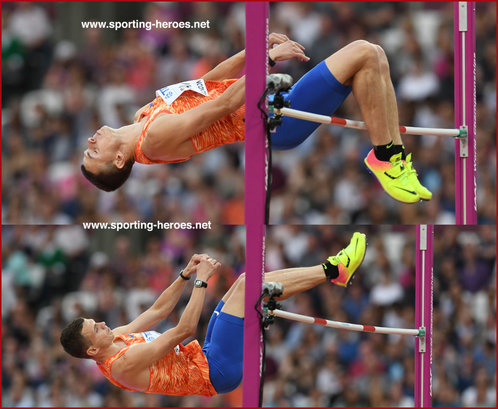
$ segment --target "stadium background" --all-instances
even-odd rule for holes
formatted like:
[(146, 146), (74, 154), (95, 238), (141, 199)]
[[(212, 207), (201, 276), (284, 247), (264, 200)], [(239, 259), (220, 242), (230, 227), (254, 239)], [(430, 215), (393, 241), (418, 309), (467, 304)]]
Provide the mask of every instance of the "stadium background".
[[(103, 124), (117, 127), (129, 121), (136, 109), (153, 98), (154, 90), (166, 84), (199, 77), (220, 62), (244, 47), (244, 3), (105, 3), (2, 3), (2, 222), (7, 223), (69, 223), (85, 221), (188, 220), (243, 224), (243, 144), (235, 144), (197, 156), (184, 164), (156, 166), (136, 165), (129, 183), (112, 195), (99, 192), (83, 179), (78, 168), (87, 137)], [(307, 63), (279, 63), (277, 69), (292, 74), (295, 79), (343, 45), (361, 38), (383, 45), (388, 56), (398, 99), (401, 124), (420, 126), (453, 127), (453, 8), (451, 3), (370, 3), (321, 2), (317, 3), (271, 3), (271, 30), (285, 33), (305, 46), (311, 61)], [(337, 224), (360, 223), (454, 223), (454, 147), (451, 138), (405, 136), (404, 140), (422, 180), (434, 193), (433, 201), (412, 206), (401, 205), (384, 194), (373, 176), (368, 173), (362, 161), (371, 145), (365, 132), (322, 126), (306, 143), (294, 150), (274, 153), (274, 181), (271, 219), (273, 223)], [(496, 223), (496, 3), (477, 2), (477, 172), (478, 223)], [(81, 29), (81, 21), (156, 21), (210, 21), (210, 30), (116, 30)], [(356, 103), (349, 99), (336, 115), (361, 120)]]
[[(244, 3), (2, 3), (2, 406), (167, 406), (235, 406), (240, 404), (241, 391), (210, 399), (194, 397), (179, 398), (126, 393), (108, 384), (92, 366), (64, 356), (57, 342), (60, 329), (75, 312), (94, 314), (110, 324), (124, 322), (156, 297), (196, 251), (210, 251), (223, 260), (225, 268), (210, 290), (197, 336), (202, 339), (211, 309), (230, 283), (244, 270), (244, 232), (242, 227), (225, 227), (207, 231), (134, 232), (84, 231), (78, 226), (9, 227), (4, 224), (71, 224), (86, 221), (212, 221), (213, 225), (243, 223), (243, 144), (237, 144), (200, 155), (183, 165), (136, 166), (126, 187), (113, 194), (100, 193), (83, 179), (78, 168), (85, 139), (103, 123), (115, 126), (126, 123), (133, 111), (151, 99), (155, 89), (169, 83), (199, 77), (216, 64), (244, 47)], [(361, 162), (369, 146), (366, 133), (323, 127), (297, 150), (274, 154), (274, 184), (271, 220), (275, 223), (452, 223), (454, 207), (453, 142), (433, 138), (405, 137), (405, 144), (414, 154), (417, 171), (435, 194), (433, 201), (412, 206), (398, 205), (385, 195)], [(388, 3), (271, 3), (272, 30), (284, 32), (304, 45), (315, 64), (339, 47), (361, 37), (380, 44), (387, 50), (399, 103), (401, 124), (453, 127), (452, 94), (452, 5), (448, 3)], [(482, 226), (473, 228), (436, 226), (435, 267), (434, 402), (436, 406), (496, 406), (496, 293), (495, 226)], [(279, 323), (269, 332), (268, 365), (265, 406), (402, 406), (411, 404), (413, 352), (409, 339), (353, 334)], [(345, 292), (325, 285), (286, 304), (287, 309), (339, 319), (411, 326), (413, 311), (414, 228), (361, 227), (369, 236), (368, 256), (353, 286)], [(477, 6), (478, 223), (496, 225), (496, 4), (479, 2)], [(267, 270), (317, 263), (346, 244), (353, 227), (317, 227), (281, 226), (269, 228), (267, 243)], [(210, 31), (194, 30), (81, 30), (81, 20), (121, 21), (153, 20), (210, 20)], [(277, 67), (298, 79), (310, 66), (291, 63)], [(355, 104), (348, 100), (337, 116), (361, 118)], [(174, 324), (186, 301), (187, 291), (177, 310), (161, 329)], [(80, 307), (67, 309), (62, 302), (79, 297)]]
[[(93, 362), (74, 359), (64, 353), (58, 341), (61, 328), (76, 315), (91, 316), (114, 327), (130, 321), (153, 302), (195, 252), (207, 252), (222, 262), (223, 270), (210, 281), (207, 298), (196, 336), (202, 344), (210, 315), (219, 299), (244, 269), (245, 230), (241, 225), (202, 231), (86, 231), (78, 226), (4, 226), (2, 236), (2, 404), (9, 407), (129, 407), (198, 407), (240, 406), (242, 387), (231, 393), (210, 398), (194, 397), (173, 397), (126, 392), (111, 385), (100, 373)], [(413, 405), (414, 338), (347, 332), (277, 319), (268, 332), (267, 365), (264, 406), (307, 407), (396, 407)], [(434, 240), (433, 402), (435, 407), (482, 406), (494, 407), (496, 402), (496, 228), (489, 226), (468, 227), (436, 226)], [(415, 227), (411, 226), (272, 226), (267, 235), (266, 270), (318, 264), (347, 244), (354, 230), (367, 233), (368, 245), (366, 257), (351, 286), (346, 289), (324, 284), (286, 301), (283, 308), (294, 312), (348, 322), (411, 328), (414, 324)], [(156, 328), (162, 332), (176, 324), (190, 293), (186, 289), (174, 313)]]

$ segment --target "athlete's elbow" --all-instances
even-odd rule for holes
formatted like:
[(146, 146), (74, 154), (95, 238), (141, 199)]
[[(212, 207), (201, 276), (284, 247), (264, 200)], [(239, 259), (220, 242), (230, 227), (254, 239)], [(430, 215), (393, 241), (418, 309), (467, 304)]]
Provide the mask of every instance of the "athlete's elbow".
[(216, 105), (216, 111), (217, 111), (216, 115), (217, 119), (219, 119), (233, 112), (234, 103), (233, 99), (231, 95), (225, 92), (222, 96), (215, 100), (214, 101)]
[(183, 340), (195, 335), (196, 329), (196, 325), (192, 323), (181, 323), (181, 322), (177, 325), (176, 329), (178, 333), (178, 336), (183, 339)]

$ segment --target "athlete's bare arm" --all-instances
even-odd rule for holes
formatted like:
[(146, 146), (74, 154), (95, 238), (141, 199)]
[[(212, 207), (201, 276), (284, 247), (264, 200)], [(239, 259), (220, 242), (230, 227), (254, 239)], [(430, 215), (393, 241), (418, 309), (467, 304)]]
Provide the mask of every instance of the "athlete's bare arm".
[[(186, 160), (196, 153), (190, 138), (207, 128), (225, 116), (235, 111), (244, 104), (245, 92), (245, 75), (228, 87), (219, 98), (204, 103), (188, 111), (177, 115), (161, 114), (149, 125), (148, 134), (142, 145), (143, 152), (150, 160), (167, 161)], [(270, 57), (276, 61), (282, 61), (294, 58), (305, 60), (310, 59), (303, 53), (304, 47), (294, 41), (288, 40), (286, 36), (274, 34), (271, 44), (279, 44), (270, 50)], [(235, 58), (240, 58), (244, 54), (239, 53)]]
[(243, 50), (238, 53), (227, 59), (218, 65), (202, 77), (203, 80), (219, 81), (236, 78), (241, 72), (243, 70), (245, 62), (245, 50)]
[[(179, 276), (158, 298), (153, 305), (129, 324), (115, 328), (112, 333), (116, 336), (120, 334), (127, 333), (141, 332), (146, 331), (162, 320), (167, 318), (176, 305), (185, 286), (186, 281)], [(208, 256), (205, 254), (194, 254), (182, 273), (186, 277), (192, 276), (196, 271), (197, 266), (201, 260)]]
[(179, 160), (186, 159), (193, 155), (195, 151), (191, 142), (190, 138), (211, 126), (213, 123), (234, 112), (244, 104), (245, 90), (245, 76), (235, 82), (226, 89), (221, 96), (214, 100), (208, 101), (179, 115), (161, 114), (153, 121), (149, 127), (147, 136), (142, 145), (143, 153), (151, 160)]
[[(118, 381), (127, 387), (136, 388), (144, 391), (148, 388), (149, 382), (149, 368), (152, 364), (165, 356), (177, 345), (195, 333), (203, 306), (206, 292), (205, 288), (200, 288), (194, 287), (189, 301), (181, 317), (177, 326), (167, 331), (151, 342), (139, 344), (135, 345), (126, 352), (113, 364), (111, 372), (113, 377)], [(208, 281), (211, 276), (219, 269), (220, 263), (204, 254), (197, 266), (197, 278), (203, 281)]]

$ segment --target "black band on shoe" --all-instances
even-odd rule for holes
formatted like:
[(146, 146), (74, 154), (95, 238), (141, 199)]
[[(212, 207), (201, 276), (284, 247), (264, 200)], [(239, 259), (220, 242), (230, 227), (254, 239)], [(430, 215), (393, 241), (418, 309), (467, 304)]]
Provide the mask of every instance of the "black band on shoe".
[(322, 267), (327, 278), (331, 280), (336, 278), (339, 276), (339, 272), (338, 267), (333, 265), (327, 260), (325, 263), (322, 263)]

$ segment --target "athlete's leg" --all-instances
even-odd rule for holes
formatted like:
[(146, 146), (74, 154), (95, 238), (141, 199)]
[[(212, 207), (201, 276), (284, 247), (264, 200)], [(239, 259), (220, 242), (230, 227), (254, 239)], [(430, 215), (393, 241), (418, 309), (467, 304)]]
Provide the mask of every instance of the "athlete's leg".
[[(209, 345), (203, 349), (208, 361), (211, 382), (218, 393), (226, 393), (236, 388), (242, 380), (243, 364), (243, 343), (245, 284), (245, 274), (242, 274), (230, 290), (226, 302), (214, 323)], [(331, 279), (334, 284), (343, 285), (347, 284), (363, 259), (365, 253), (366, 239), (364, 234), (354, 233), (349, 245), (335, 256), (329, 258), (325, 264), (311, 267), (278, 270), (265, 274), (265, 281), (280, 281), (285, 288), (281, 299), (287, 298), (298, 292), (304, 291), (317, 285), (327, 279)]]
[(399, 122), (397, 105), (393, 85), (391, 80), (388, 60), (382, 48), (363, 40), (359, 40), (350, 44), (333, 54), (325, 60), (327, 66), (334, 77), (344, 84), (351, 85), (356, 99), (359, 104), (363, 118), (367, 126), (374, 148), (365, 160), (366, 164), (379, 180), (386, 191), (397, 200), (408, 203), (414, 203), (419, 199), (430, 200), (433, 194), (420, 183), (410, 157), (406, 158), (399, 130)]
[[(230, 296), (217, 317), (214, 321), (209, 343), (204, 345), (203, 350), (209, 365), (209, 374), (212, 385), (218, 393), (226, 393), (236, 388), (242, 380), (243, 366), (243, 344), (245, 275), (242, 275), (234, 286)], [(281, 281), (284, 285), (284, 293), (282, 299), (286, 298), (299, 291), (303, 291), (325, 281), (326, 277), (322, 266), (313, 266), (315, 267), (280, 270), (265, 274), (265, 280)]]
[[(369, 129), (371, 140), (374, 145), (382, 145), (389, 144), (392, 140), (397, 145), (401, 145), (401, 138), (399, 132), (397, 106), (389, 69), (389, 64), (384, 52), (380, 47), (363, 40), (358, 40), (342, 48), (316, 66), (302, 77), (291, 89), (286, 99), (290, 100), (292, 108), (325, 115), (332, 115), (352, 90), (359, 104), (364, 119)], [(276, 133), (272, 139), (272, 146), (277, 149), (290, 149), (302, 142), (320, 125), (316, 123), (285, 117), (282, 125), (278, 127)]]
[[(216, 318), (211, 318), (210, 324), (209, 339), (204, 345), (203, 350), (209, 365), (209, 374), (212, 385), (218, 393), (226, 393), (236, 388), (242, 380), (243, 366), (243, 345), (245, 276), (243, 273), (229, 291), (229, 297)], [(326, 280), (322, 265), (312, 267), (281, 270), (265, 274), (265, 281), (281, 281), (284, 286), (284, 293), (282, 299), (286, 298), (300, 291), (304, 291)]]
[[(264, 275), (265, 282), (270, 282), (274, 281), (279, 282), (283, 285), (283, 292), (280, 300), (286, 299), (297, 293), (308, 290), (329, 279), (336, 285), (346, 286), (357, 269), (363, 260), (366, 249), (366, 238), (364, 234), (354, 233), (349, 245), (335, 256), (329, 257), (325, 265), (318, 265), (310, 267), (291, 268), (269, 272)], [(222, 309), (222, 312), (239, 317), (244, 317), (245, 278), (239, 281), (233, 293), (228, 299)]]
[[(390, 75), (389, 64), (383, 50), (378, 46), (362, 40), (349, 44), (326, 59), (303, 76), (290, 91), (286, 98), (291, 100), (291, 108), (330, 116), (342, 103), (352, 89), (359, 104), (364, 119), (367, 125), (374, 148), (365, 159), (365, 163), (378, 179), (387, 193), (397, 200), (408, 203), (416, 203), (419, 199), (430, 200), (432, 193), (420, 184), (410, 156), (406, 158), (399, 131), (397, 104)], [(290, 149), (302, 143), (319, 125), (314, 123), (284, 116), (282, 123), (272, 136), (272, 149)]]
[(211, 341), (213, 329), (219, 315), (222, 309), (226, 302), (234, 291), (238, 284), (243, 278), (243, 275), (237, 278), (237, 279), (220, 301), (214, 311), (210, 319), (206, 333), (205, 341), (204, 342), (203, 349), (209, 348)]
[(399, 121), (398, 108), (393, 84), (391, 79), (390, 72), (389, 63), (384, 51), (380, 46), (376, 45), (376, 49), (379, 55), (379, 59), (381, 67), (381, 80), (384, 84), (385, 88), (388, 107), (387, 108), (387, 118), (388, 130), (395, 145), (402, 145), (402, 141), (399, 129)]
[(351, 85), (355, 97), (359, 104), (363, 118), (368, 127), (371, 140), (374, 145), (383, 145), (393, 141), (400, 144), (401, 140), (399, 135), (397, 109), (394, 91), (390, 77), (389, 66), (386, 56), (380, 47), (363, 40), (358, 40), (344, 47), (325, 60), (327, 67), (337, 80), (346, 85)]
[(215, 389), (218, 393), (226, 393), (231, 391), (239, 385), (242, 379), (243, 367), (243, 337), (244, 322), (243, 318), (231, 315), (221, 311), (214, 324), (209, 344), (203, 347), (203, 351), (208, 361), (210, 381)]
[[(286, 100), (291, 102), (291, 108), (295, 109), (329, 116), (333, 114), (344, 101), (351, 92), (352, 88), (341, 83), (331, 74), (324, 61), (322, 62), (309, 71), (301, 78), (294, 85), (289, 92), (283, 94)], [(321, 124), (309, 121), (305, 121), (290, 117), (284, 117), (282, 123), (272, 135), (272, 149), (281, 150), (291, 149), (299, 145), (313, 133)]]

